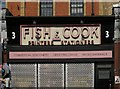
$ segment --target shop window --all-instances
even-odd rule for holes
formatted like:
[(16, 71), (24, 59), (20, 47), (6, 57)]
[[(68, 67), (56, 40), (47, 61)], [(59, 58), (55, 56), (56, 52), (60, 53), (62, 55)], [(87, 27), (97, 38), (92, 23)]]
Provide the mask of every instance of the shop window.
[(83, 16), (84, 14), (84, 5), (83, 0), (71, 0), (70, 3), (70, 15), (73, 16)]
[(37, 87), (37, 77), (36, 79), (37, 73), (36, 75), (37, 71), (37, 67), (36, 69), (37, 64), (9, 64), (9, 65), (11, 72), (11, 87), (15, 87), (20, 88), (24, 87), (24, 88), (28, 89), (29, 86), (31, 89), (33, 88), (31, 87)]
[[(41, 89), (51, 88), (54, 89), (65, 89), (63, 88), (70, 89), (74, 88), (77, 89), (94, 89), (94, 63), (68, 63), (64, 64), (60, 63), (46, 63), (41, 64), (37, 63), (35, 64), (9, 64), (11, 72), (11, 87), (19, 87), (17, 88), (24, 87), (31, 87)], [(102, 77), (102, 76), (103, 75), (99, 76)]]
[(64, 64), (39, 64), (38, 67), (38, 85), (39, 89), (41, 87), (51, 87), (56, 89), (57, 88), (58, 89), (60, 89), (58, 88), (63, 89), (64, 85)]
[(71, 87), (69, 88), (74, 87), (78, 87), (76, 88), (80, 87), (78, 88), (82, 89), (80, 88), (85, 89), (93, 89), (94, 87), (94, 63), (82, 63), (84, 64), (80, 63), (82, 64), (67, 64), (66, 67), (66, 87)]
[(40, 0), (40, 16), (53, 16), (53, 0)]

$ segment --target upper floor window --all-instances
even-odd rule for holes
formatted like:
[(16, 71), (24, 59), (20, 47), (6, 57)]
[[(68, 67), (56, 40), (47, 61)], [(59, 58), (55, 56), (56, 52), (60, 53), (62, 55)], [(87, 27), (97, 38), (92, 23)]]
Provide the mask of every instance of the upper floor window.
[(70, 0), (70, 15), (73, 16), (80, 16), (84, 15), (84, 5), (83, 0)]
[(53, 16), (53, 0), (40, 0), (40, 16)]
[(2, 0), (2, 8), (6, 8), (6, 0)]

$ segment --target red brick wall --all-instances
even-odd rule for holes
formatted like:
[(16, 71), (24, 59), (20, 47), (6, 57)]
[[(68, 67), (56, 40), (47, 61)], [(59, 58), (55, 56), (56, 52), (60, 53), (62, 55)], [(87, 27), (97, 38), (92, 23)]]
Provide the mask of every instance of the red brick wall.
[(120, 74), (118, 73), (119, 69), (118, 67), (119, 63), (119, 62), (118, 58), (120, 54), (119, 55), (119, 50), (120, 46), (119, 48), (120, 44), (120, 43), (115, 43), (114, 46), (114, 58), (116, 62), (115, 63), (115, 70), (116, 68), (115, 72), (116, 70), (115, 75), (116, 75)]
[(91, 2), (86, 2), (86, 15), (91, 15), (92, 9), (92, 7)]
[[(92, 2), (86, 2), (86, 15), (89, 16), (91, 15), (92, 11)], [(93, 8), (94, 12), (94, 15), (99, 15), (99, 2), (94, 2), (93, 7), (94, 5), (94, 10)]]
[[(119, 43), (115, 43), (114, 46), (114, 62), (115, 72), (115, 76), (120, 76), (120, 41)], [(115, 87), (115, 89), (120, 89), (120, 84), (117, 84), (113, 87)]]
[[(70, 13), (69, 9), (70, 11), (69, 7), (70, 9), (69, 4), (69, 2), (55, 2), (55, 6), (53, 10), (56, 10), (54, 11), (53, 11), (56, 17), (57, 16), (69, 16), (69, 11)], [(38, 4), (39, 6), (38, 2), (27, 2), (25, 3), (26, 9), (25, 8), (26, 12), (25, 10), (25, 16), (38, 16), (39, 11), (38, 10)], [(13, 15), (16, 16), (20, 16), (20, 2), (8, 2), (8, 8)], [(92, 2), (86, 2), (86, 13), (85, 11), (86, 15), (91, 15), (92, 9)], [(94, 2), (94, 13), (95, 15), (99, 15), (99, 2)]]
[(26, 2), (25, 5), (26, 3), (26, 7), (25, 16), (38, 16), (38, 2)]
[(99, 2), (94, 2), (94, 15), (99, 15)]
[(55, 2), (55, 16), (69, 16), (69, 2)]
[(7, 7), (11, 13), (15, 16), (20, 16), (20, 2), (8, 2), (7, 5)]

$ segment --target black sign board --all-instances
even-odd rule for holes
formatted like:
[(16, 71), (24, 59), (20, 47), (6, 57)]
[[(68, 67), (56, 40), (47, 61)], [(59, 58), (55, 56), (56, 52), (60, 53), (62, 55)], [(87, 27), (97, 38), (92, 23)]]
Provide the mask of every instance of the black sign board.
[[(79, 27), (83, 26), (89, 28), (93, 25), (96, 26), (96, 25), (99, 26), (100, 30), (100, 33), (97, 34), (100, 34), (100, 42), (99, 44), (95, 44), (95, 45), (108, 44), (113, 44), (114, 30), (114, 17), (112, 16), (91, 16), (87, 17), (89, 16), (77, 17), (73, 17), (67, 16), (69, 17), (6, 17), (7, 27), (8, 44), (9, 45), (21, 45), (21, 27), (25, 26), (30, 27), (41, 27), (39, 26), (44, 27), (61, 27), (62, 30), (62, 27), (73, 27), (77, 26)], [(97, 33), (96, 34), (93, 30), (92, 34), (96, 35)], [(78, 30), (74, 30), (72, 31), (76, 31)], [(77, 37), (74, 35), (73, 35), (73, 36)], [(67, 30), (66, 31), (67, 33)], [(67, 38), (67, 35), (66, 36)]]

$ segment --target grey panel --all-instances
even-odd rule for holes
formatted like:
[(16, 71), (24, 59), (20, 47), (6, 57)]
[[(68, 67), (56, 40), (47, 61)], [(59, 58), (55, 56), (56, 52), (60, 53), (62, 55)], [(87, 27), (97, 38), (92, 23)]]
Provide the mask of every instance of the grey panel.
[(37, 87), (36, 76), (36, 64), (10, 64), (11, 74), (11, 87)]
[(108, 70), (100, 70), (98, 71), (99, 77), (99, 79), (110, 79), (110, 71)]
[(86, 63), (84, 64), (67, 64), (66, 67), (67, 65), (66, 70), (66, 82), (67, 80), (66, 85), (68, 87), (73, 87), (86, 88), (93, 89), (94, 87), (94, 64), (92, 63)]
[(110, 64), (101, 64), (97, 65), (97, 68), (111, 68), (113, 66)]
[(38, 87), (53, 87), (51, 88), (56, 87), (61, 87), (59, 88), (64, 87), (64, 64), (39, 64), (38, 67)]

